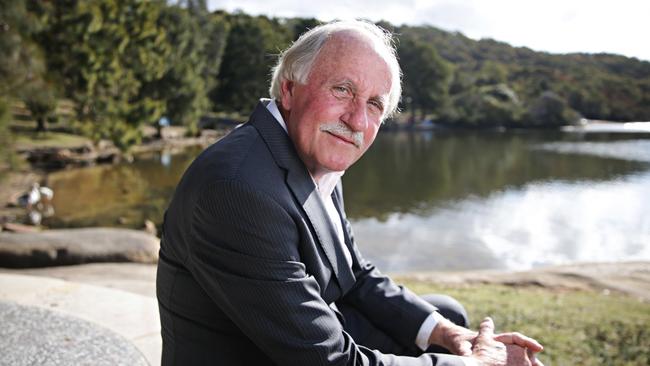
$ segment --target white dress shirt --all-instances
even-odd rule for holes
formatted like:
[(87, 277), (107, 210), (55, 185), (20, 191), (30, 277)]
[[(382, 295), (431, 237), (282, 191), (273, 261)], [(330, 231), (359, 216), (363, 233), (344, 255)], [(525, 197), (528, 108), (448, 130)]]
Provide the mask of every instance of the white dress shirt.
[[(325, 206), (329, 218), (336, 231), (337, 236), (341, 244), (345, 243), (343, 228), (341, 223), (341, 219), (332, 199), (331, 195), (339, 180), (344, 173), (344, 171), (328, 173), (321, 177), (320, 182), (315, 182), (321, 199)], [(425, 320), (420, 328), (414, 343), (423, 351), (427, 349), (429, 345), (429, 337), (439, 320), (443, 318), (438, 312), (432, 312)], [(277, 106), (275, 100), (272, 100), (265, 106), (287, 133), (286, 124)], [(341, 245), (349, 266), (352, 267), (352, 259), (351, 254), (346, 245)], [(473, 359), (462, 357), (465, 365), (470, 366), (476, 365)]]

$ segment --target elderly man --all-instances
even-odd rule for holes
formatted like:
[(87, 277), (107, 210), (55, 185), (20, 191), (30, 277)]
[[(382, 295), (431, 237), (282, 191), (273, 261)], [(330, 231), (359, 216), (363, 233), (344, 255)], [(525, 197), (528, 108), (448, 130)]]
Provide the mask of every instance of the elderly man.
[[(494, 335), (492, 320), (486, 319), (477, 333), (450, 322), (443, 315), (465, 326), (464, 309), (450, 298), (436, 297), (440, 309), (394, 283), (363, 258), (355, 244), (343, 205), (340, 177), (372, 145), (382, 120), (395, 111), (401, 92), (399, 68), (389, 34), (367, 22), (333, 22), (307, 32), (279, 57), (271, 87), (272, 100), (261, 100), (248, 122), (203, 152), (184, 173), (165, 216), (157, 280), (157, 289), (162, 327), (163, 365), (528, 365), (537, 363), (533, 355), (542, 349), (536, 341), (516, 333)], [(430, 345), (438, 345), (461, 357), (442, 353), (426, 352)]]

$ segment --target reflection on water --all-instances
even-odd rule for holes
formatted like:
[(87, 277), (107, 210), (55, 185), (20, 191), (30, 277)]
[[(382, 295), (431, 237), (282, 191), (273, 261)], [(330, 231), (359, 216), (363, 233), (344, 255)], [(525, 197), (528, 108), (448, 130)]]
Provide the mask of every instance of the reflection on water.
[(61, 171), (48, 175), (47, 183), (55, 192), (53, 203), (56, 209), (56, 216), (45, 223), (51, 226), (58, 227), (104, 226), (120, 226), (136, 228), (142, 227), (145, 220), (150, 220), (157, 224), (161, 224), (164, 211), (183, 172), (201, 149), (190, 149), (183, 154), (175, 155), (163, 152), (141, 157), (131, 164), (105, 165)]
[(629, 141), (605, 142), (584, 142), (579, 144), (564, 142), (556, 142), (541, 144), (537, 148), (544, 150), (566, 154), (570, 153), (592, 155), (608, 158), (646, 162), (650, 162), (650, 140), (633, 140)]
[[(344, 175), (344, 191), (348, 216), (355, 219), (377, 217), (382, 220), (394, 212), (412, 212), (425, 214), (429, 208), (436, 207), (449, 201), (460, 200), (473, 196), (485, 197), (492, 193), (508, 189), (518, 188), (530, 182), (549, 181), (604, 181), (647, 170), (649, 164), (634, 160), (608, 159), (588, 154), (588, 147), (579, 155), (577, 151), (545, 150), (538, 147), (553, 143), (574, 146), (615, 143), (620, 153), (627, 142), (623, 140), (608, 142), (574, 141), (562, 141), (572, 136), (558, 133), (459, 133), (435, 134), (430, 132), (420, 134), (406, 133), (380, 134), (368, 153)], [(629, 150), (637, 151), (641, 147), (646, 149), (636, 154), (650, 155), (650, 143), (641, 146), (634, 140), (628, 146)]]
[(428, 215), (404, 214), (391, 214), (384, 223), (372, 218), (357, 220), (353, 225), (362, 251), (380, 267), (388, 271), (493, 268), (525, 269), (544, 265), (573, 262), (650, 259), (650, 172), (610, 182), (588, 183), (568, 183), (562, 182), (532, 183), (520, 188), (495, 193), (485, 198), (469, 198), (446, 206), (433, 209)]
[[(510, 132), (506, 133), (476, 132), (381, 133), (367, 154), (344, 175), (344, 191), (348, 215), (353, 222), (357, 242), (367, 256), (387, 271), (493, 268), (528, 268), (542, 265), (579, 261), (650, 259), (650, 141), (636, 136), (550, 132)], [(180, 155), (158, 154), (138, 159), (135, 163), (70, 170), (51, 174), (47, 182), (55, 191), (54, 204), (57, 214), (45, 223), (55, 227), (84, 226), (115, 226), (142, 227), (145, 218), (161, 224), (164, 210), (182, 173), (199, 151), (192, 150)]]

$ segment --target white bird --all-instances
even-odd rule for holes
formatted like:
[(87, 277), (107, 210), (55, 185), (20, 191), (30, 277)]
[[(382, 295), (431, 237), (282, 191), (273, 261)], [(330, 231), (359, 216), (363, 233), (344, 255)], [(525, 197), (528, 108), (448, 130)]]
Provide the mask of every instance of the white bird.
[(41, 197), (41, 201), (45, 202), (46, 203), (51, 201), (53, 197), (54, 193), (52, 189), (48, 187), (44, 186), (40, 186), (38, 189), (39, 192)]
[(42, 221), (43, 216), (39, 211), (33, 210), (28, 213), (28, 217), (29, 221), (32, 225), (40, 225), (40, 224)]
[(20, 206), (29, 208), (35, 205), (40, 201), (41, 197), (39, 189), (40, 187), (39, 183), (34, 183), (30, 190), (21, 195), (17, 200)]
[(38, 183), (34, 183), (29, 191), (26, 192), (19, 197), (18, 197), (17, 201), (19, 206), (30, 208), (42, 202), (48, 203), (52, 200), (54, 193), (52, 189), (48, 187), (41, 187)]

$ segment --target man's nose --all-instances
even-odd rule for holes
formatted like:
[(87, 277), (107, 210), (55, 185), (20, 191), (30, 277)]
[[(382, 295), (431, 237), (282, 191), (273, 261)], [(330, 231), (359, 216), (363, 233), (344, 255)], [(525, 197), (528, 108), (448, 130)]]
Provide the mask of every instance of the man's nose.
[(368, 122), (368, 113), (365, 103), (357, 100), (354, 100), (349, 103), (345, 112), (342, 117), (343, 122), (347, 124), (354, 132), (363, 131), (367, 128)]

